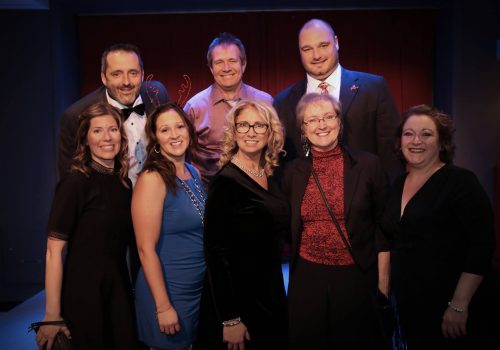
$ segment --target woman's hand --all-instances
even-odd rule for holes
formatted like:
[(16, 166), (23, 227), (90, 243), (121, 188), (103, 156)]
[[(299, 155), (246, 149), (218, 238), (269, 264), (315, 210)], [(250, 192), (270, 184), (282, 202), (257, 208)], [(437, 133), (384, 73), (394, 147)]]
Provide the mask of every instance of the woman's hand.
[(251, 340), (250, 335), (246, 327), (242, 321), (236, 325), (232, 326), (227, 326), (223, 327), (223, 341), (228, 344), (228, 350), (245, 350), (245, 340)]
[[(39, 349), (43, 349), (45, 344), (47, 344), (46, 350), (51, 350), (57, 333), (61, 331), (65, 334), (68, 339), (71, 339), (71, 335), (69, 330), (66, 326), (54, 325), (47, 325), (45, 326), (41, 326), (35, 337), (35, 339)], [(49, 320), (45, 319), (42, 321), (56, 321), (54, 320)], [(61, 318), (57, 320), (62, 320)]]
[(157, 318), (159, 327), (161, 332), (167, 335), (174, 335), (181, 330), (176, 310), (172, 306), (164, 311), (157, 312)]
[(462, 272), (454, 292), (453, 296), (450, 301), (447, 308), (444, 313), (441, 325), (443, 336), (446, 338), (457, 339), (467, 335), (466, 325), (468, 317), (468, 309), (469, 303), (483, 279), (483, 276), (465, 272)]
[(468, 316), (468, 312), (466, 308), (462, 309), (464, 311), (458, 312), (449, 307), (445, 311), (443, 317), (442, 323), (441, 325), (443, 336), (448, 339), (456, 339), (464, 337), (467, 335), (466, 326)]

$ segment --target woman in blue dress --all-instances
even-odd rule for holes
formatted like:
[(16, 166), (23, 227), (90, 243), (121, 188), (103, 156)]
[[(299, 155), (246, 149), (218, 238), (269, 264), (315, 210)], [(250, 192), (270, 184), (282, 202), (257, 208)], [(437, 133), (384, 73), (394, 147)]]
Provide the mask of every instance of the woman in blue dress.
[(132, 199), (132, 216), (140, 259), (142, 266), (136, 282), (136, 308), (139, 340), (154, 349), (190, 349), (197, 336), (199, 305), (205, 270), (205, 264), (203, 248), (203, 220), (205, 199), (206, 195), (197, 170), (186, 162), (186, 157), (195, 147), (194, 129), (181, 108), (176, 103), (168, 103), (157, 108), (148, 119), (146, 130), (149, 140), (147, 160), (137, 182)]

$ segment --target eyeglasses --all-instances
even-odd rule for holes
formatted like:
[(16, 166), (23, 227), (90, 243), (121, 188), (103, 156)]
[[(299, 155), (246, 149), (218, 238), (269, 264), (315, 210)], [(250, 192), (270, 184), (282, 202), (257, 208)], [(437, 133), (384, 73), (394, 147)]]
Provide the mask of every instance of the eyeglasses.
[(334, 122), (338, 116), (337, 114), (328, 114), (322, 118), (314, 117), (310, 119), (307, 121), (303, 121), (303, 124), (309, 127), (314, 128), (318, 127), (320, 122), (320, 121), (324, 121), (326, 124), (330, 124)]
[(252, 125), (251, 125), (247, 122), (241, 122), (235, 124), (237, 133), (243, 133), (241, 134), (247, 133), (252, 127), (256, 134), (264, 134), (267, 130), (269, 126), (270, 125), (260, 123), (256, 123)]

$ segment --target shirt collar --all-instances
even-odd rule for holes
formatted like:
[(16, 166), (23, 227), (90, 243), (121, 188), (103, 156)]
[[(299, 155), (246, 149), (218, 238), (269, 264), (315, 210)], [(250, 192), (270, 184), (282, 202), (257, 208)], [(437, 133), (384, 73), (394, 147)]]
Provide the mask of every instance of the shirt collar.
[(340, 91), (341, 77), (341, 68), (340, 63), (337, 68), (331, 75), (324, 80), (319, 80), (314, 78), (308, 74), (306, 74), (307, 78), (307, 93), (316, 92), (319, 84), (324, 81), (325, 82), (332, 86), (338, 91)]
[[(215, 83), (214, 83), (211, 90), (210, 97), (212, 104), (213, 105), (226, 100), (224, 93), (224, 92), (220, 86)], [(237, 92), (236, 93), (234, 101), (235, 100), (239, 100), (247, 98), (249, 96), (248, 91), (246, 86), (247, 85), (242, 82)]]

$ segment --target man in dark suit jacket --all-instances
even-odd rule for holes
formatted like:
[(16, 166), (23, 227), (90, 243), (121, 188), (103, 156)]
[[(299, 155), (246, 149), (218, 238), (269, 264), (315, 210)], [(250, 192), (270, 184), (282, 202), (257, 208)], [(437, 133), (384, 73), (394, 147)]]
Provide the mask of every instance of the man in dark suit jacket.
[(302, 63), (307, 74), (305, 79), (287, 88), (276, 96), (274, 100), (274, 105), (285, 128), (286, 134), (285, 150), (288, 152), (285, 161), (291, 160), (303, 154), (300, 129), (297, 125), (295, 109), (299, 100), (304, 94), (312, 92), (329, 93), (341, 102), (344, 127), (342, 137), (342, 143), (351, 147), (368, 151), (380, 157), (384, 171), (392, 178), (401, 173), (402, 167), (394, 155), (394, 139), (399, 120), (399, 116), (387, 85), (383, 77), (366, 73), (350, 71), (340, 66), (338, 52), (339, 47), (338, 39), (330, 25), (322, 20), (313, 19), (304, 24), (299, 34), (299, 47)]
[(75, 139), (78, 126), (78, 116), (90, 105), (101, 102), (110, 104), (124, 111), (125, 118), (124, 129), (127, 134), (128, 140), (130, 163), (129, 176), (134, 184), (145, 157), (146, 140), (144, 130), (146, 119), (145, 113), (149, 113), (157, 106), (168, 101), (169, 97), (166, 88), (158, 81), (144, 81), (144, 73), (143, 62), (138, 48), (130, 44), (115, 44), (104, 51), (101, 60), (101, 80), (104, 85), (76, 102), (63, 112), (61, 120), (59, 151), (59, 175), (63, 176), (69, 169), (76, 148)]
[[(126, 118), (123, 126), (128, 138), (129, 158), (130, 167), (129, 172), (129, 177), (134, 185), (146, 155), (145, 149), (147, 142), (144, 129), (146, 121), (146, 113), (150, 113), (158, 105), (167, 102), (169, 98), (166, 88), (158, 81), (144, 81), (144, 70), (143, 63), (139, 49), (135, 46), (130, 44), (114, 44), (103, 52), (101, 59), (101, 78), (103, 86), (80, 99), (63, 112), (61, 120), (59, 151), (59, 174), (61, 178), (69, 169), (76, 147), (75, 139), (79, 123), (79, 115), (89, 106), (96, 103), (108, 103), (122, 110)], [(140, 267), (140, 263), (134, 239), (129, 249), (129, 266), (131, 278), (134, 284)]]

